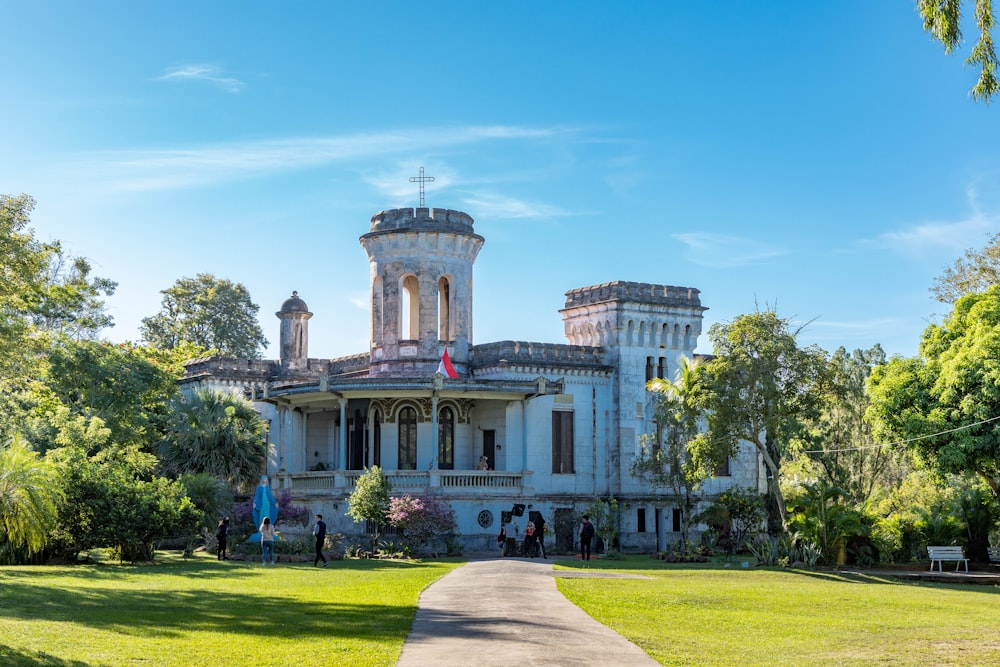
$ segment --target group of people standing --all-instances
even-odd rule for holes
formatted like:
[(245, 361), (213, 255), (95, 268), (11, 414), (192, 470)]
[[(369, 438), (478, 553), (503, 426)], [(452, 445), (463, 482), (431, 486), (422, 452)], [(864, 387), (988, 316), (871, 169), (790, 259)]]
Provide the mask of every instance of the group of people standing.
[[(531, 517), (525, 526), (523, 545), (523, 551), (519, 552), (518, 547), (519, 528), (514, 518), (513, 513), (509, 514), (497, 537), (498, 546), (503, 557), (520, 555), (519, 553), (532, 558), (539, 555), (547, 559), (544, 542), (545, 530), (545, 524), (544, 517), (538, 512), (532, 512)], [(589, 516), (585, 514), (579, 527), (577, 533), (580, 543), (580, 559), (589, 561), (591, 557), (591, 546), (596, 534), (595, 527)]]
[[(544, 542), (545, 532), (545, 521), (540, 512), (532, 512), (531, 516), (525, 527), (522, 554), (532, 558), (540, 555), (547, 559)], [(519, 528), (512, 512), (507, 518), (506, 523), (502, 526), (497, 539), (502, 556), (518, 556), (518, 546)]]

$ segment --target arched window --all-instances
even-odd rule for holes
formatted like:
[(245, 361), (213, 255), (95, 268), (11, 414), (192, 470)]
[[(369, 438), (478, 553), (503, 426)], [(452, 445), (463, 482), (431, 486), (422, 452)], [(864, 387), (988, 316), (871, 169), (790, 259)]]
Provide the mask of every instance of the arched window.
[(382, 327), (383, 325), (383, 309), (382, 278), (377, 276), (372, 283), (372, 302), (371, 325), (372, 329), (371, 334), (372, 344), (381, 344), (383, 335)]
[(438, 468), (445, 470), (454, 470), (454, 413), (452, 409), (448, 407), (444, 407), (439, 411), (438, 430)]
[(450, 341), (454, 339), (453, 332), (453, 326), (451, 314), (451, 291), (450, 282), (447, 277), (442, 277), (438, 282), (438, 322), (439, 340), (446, 341)]
[(373, 412), (372, 423), (372, 437), (373, 459), (373, 465), (381, 468), (381, 418), (380, 411), (376, 410)]
[(419, 308), (420, 304), (419, 293), (419, 284), (417, 278), (412, 275), (408, 275), (403, 278), (401, 287), (400, 314), (400, 339), (405, 340), (417, 340), (419, 336)]
[(399, 430), (398, 439), (398, 470), (416, 470), (417, 440), (417, 431), (416, 410), (411, 407), (404, 407), (399, 413), (397, 421)]

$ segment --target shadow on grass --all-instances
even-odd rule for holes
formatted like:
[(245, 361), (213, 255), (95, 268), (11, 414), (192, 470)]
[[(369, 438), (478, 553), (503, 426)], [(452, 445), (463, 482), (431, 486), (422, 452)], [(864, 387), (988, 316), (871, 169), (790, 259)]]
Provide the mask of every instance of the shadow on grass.
[(16, 649), (0, 644), (0, 663), (6, 667), (89, 667), (88, 663), (75, 660), (66, 660), (52, 656), (43, 652), (29, 652)]
[[(260, 564), (192, 560), (175, 566), (95, 566), (4, 568), (0, 600), (5, 618), (27, 621), (67, 622), (138, 636), (175, 636), (189, 630), (210, 627), (222, 633), (247, 633), (277, 639), (328, 634), (377, 640), (407, 632), (417, 606), (374, 604), (359, 600), (324, 601), (269, 594), (265, 588), (268, 580), (258, 577), (266, 571)], [(279, 565), (266, 570), (270, 574), (286, 568), (316, 570), (316, 584), (338, 587), (337, 568), (347, 573), (398, 570), (421, 566), (422, 564), (391, 561), (334, 561), (327, 569), (313, 568), (311, 563)], [(229, 590), (199, 590), (196, 584), (177, 591), (141, 590), (141, 580), (135, 587), (129, 583), (148, 574), (160, 577), (180, 576), (187, 580), (224, 578), (235, 582)], [(67, 585), (66, 576), (99, 583), (96, 587)], [(45, 662), (42, 655), (36, 665), (76, 663)], [(0, 665), (14, 664), (0, 658)]]

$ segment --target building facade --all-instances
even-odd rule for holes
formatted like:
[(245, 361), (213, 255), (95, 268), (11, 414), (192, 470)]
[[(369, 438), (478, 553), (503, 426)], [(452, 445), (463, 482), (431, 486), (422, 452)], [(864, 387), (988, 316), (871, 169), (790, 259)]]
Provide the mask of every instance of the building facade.
[[(462, 545), (469, 551), (494, 550), (502, 513), (520, 504), (528, 511), (519, 520), (522, 530), (529, 511), (542, 511), (548, 526), (547, 546), (571, 551), (581, 512), (597, 500), (616, 499), (620, 510), (619, 547), (627, 552), (660, 550), (680, 535), (680, 507), (667, 488), (654, 486), (631, 473), (644, 436), (654, 433), (654, 396), (645, 387), (651, 377), (673, 378), (682, 357), (693, 358), (705, 308), (694, 288), (617, 281), (570, 290), (562, 312), (568, 344), (508, 341), (473, 344), (473, 265), (485, 239), (473, 231), (474, 220), (464, 212), (430, 208), (403, 208), (378, 212), (360, 241), (370, 263), (370, 350), (347, 358), (317, 359), (308, 357), (309, 308), (295, 291), (276, 314), (280, 322), (280, 360), (202, 359), (187, 365), (184, 388), (209, 387), (244, 393), (269, 422), (269, 442), (273, 444), (267, 471), (275, 491), (290, 489), (294, 500), (325, 516), (331, 530), (361, 542), (365, 528), (345, 515), (355, 482), (369, 466), (380, 466), (390, 481), (393, 494), (433, 494), (455, 508)], [(734, 485), (763, 490), (762, 469), (754, 448), (744, 443), (734, 458), (699, 492), (704, 501)], [(437, 371), (446, 351), (459, 377), (451, 378)]]

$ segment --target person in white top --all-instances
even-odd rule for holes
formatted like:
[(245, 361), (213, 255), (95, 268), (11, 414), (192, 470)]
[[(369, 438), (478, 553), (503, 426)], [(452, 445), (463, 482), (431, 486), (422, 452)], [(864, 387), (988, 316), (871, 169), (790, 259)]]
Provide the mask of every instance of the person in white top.
[(519, 532), (518, 526), (511, 515), (505, 526), (506, 542), (505, 556), (513, 556), (517, 554), (517, 544)]
[(274, 562), (274, 548), (275, 530), (274, 526), (271, 522), (269, 517), (265, 516), (260, 527), (259, 531), (261, 535), (262, 553), (262, 561), (265, 566), (269, 561), (273, 566)]

